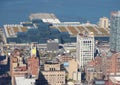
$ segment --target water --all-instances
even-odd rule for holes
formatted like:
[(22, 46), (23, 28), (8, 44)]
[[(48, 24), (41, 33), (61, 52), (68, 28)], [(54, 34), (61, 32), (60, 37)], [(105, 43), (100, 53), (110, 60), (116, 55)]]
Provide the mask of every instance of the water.
[(115, 10), (119, 10), (120, 8), (120, 0), (0, 0), (0, 26), (4, 24), (13, 24), (18, 23), (22, 21), (28, 21), (29, 19), (29, 15), (33, 13), (54, 13), (60, 20), (61, 21), (75, 21), (86, 22), (88, 20), (92, 23), (96, 23), (99, 19), (99, 18), (103, 16), (110, 17), (110, 12)]

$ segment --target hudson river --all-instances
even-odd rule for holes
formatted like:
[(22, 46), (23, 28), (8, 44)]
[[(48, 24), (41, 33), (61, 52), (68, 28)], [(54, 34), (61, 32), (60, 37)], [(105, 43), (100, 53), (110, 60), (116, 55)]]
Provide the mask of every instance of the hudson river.
[(110, 18), (110, 12), (116, 10), (120, 10), (120, 0), (0, 0), (0, 26), (2, 26), (4, 24), (16, 24), (22, 21), (28, 21), (29, 19), (29, 15), (33, 13), (54, 13), (60, 20), (61, 21), (67, 21), (67, 22), (71, 21), (75, 21), (86, 22), (87, 20), (91, 22), (92, 23), (96, 23), (99, 19), (100, 17), (104, 16)]

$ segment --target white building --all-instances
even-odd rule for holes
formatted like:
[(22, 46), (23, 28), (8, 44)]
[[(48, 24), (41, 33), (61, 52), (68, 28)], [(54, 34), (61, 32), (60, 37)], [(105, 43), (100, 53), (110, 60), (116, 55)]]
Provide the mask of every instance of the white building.
[(35, 85), (35, 79), (34, 78), (30, 78), (20, 77), (15, 77), (15, 85)]
[(77, 52), (76, 57), (80, 67), (84, 67), (87, 63), (87, 62), (91, 61), (94, 57), (94, 35), (91, 31), (91, 33), (79, 33), (77, 36), (77, 45), (76, 49), (77, 47)]

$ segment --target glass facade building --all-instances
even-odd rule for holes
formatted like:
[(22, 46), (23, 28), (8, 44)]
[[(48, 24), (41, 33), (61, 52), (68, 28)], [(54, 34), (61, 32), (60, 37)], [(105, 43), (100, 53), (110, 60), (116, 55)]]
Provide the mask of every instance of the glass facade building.
[(67, 32), (60, 32), (58, 29), (50, 28), (51, 24), (45, 23), (41, 20), (39, 19), (34, 19), (36, 20), (32, 20), (32, 22), (35, 26), (36, 24), (36, 27), (33, 27), (29, 28), (26, 32), (19, 32), (15, 35), (17, 35), (17, 37), (11, 37), (7, 38), (7, 42), (10, 43), (10, 42), (21, 43), (29, 43), (33, 42), (42, 43), (47, 43), (47, 40), (52, 39), (58, 39), (59, 41), (59, 43), (76, 42), (74, 41), (76, 40), (75, 37), (71, 37), (69, 33)]
[(110, 47), (111, 51), (118, 52), (120, 52), (120, 11), (116, 11), (118, 12), (112, 12), (111, 15), (111, 22), (110, 29), (111, 27), (110, 32)]

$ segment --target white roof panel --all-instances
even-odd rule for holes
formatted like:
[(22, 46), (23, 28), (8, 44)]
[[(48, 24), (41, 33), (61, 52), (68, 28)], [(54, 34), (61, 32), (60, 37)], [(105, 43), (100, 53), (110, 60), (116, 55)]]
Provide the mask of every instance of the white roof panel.
[(35, 85), (35, 79), (31, 78), (19, 77), (15, 77), (16, 85)]

